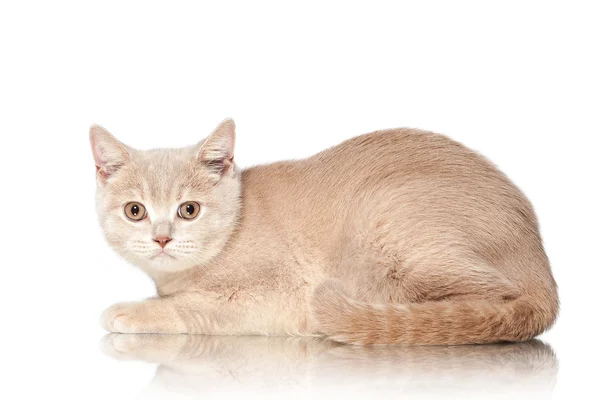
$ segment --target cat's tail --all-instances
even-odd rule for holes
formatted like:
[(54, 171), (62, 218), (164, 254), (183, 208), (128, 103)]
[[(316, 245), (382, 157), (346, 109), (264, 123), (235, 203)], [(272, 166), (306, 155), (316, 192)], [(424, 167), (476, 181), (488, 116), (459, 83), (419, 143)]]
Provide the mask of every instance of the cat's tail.
[(523, 341), (535, 337), (553, 324), (558, 311), (558, 301), (554, 295), (542, 296), (538, 299), (532, 296), (525, 295), (514, 300), (503, 302), (495, 302), (484, 300), (462, 301), (436, 301), (406, 304), (369, 304), (352, 299), (346, 292), (340, 282), (335, 280), (329, 280), (319, 286), (315, 292), (312, 303), (313, 309), (320, 332), (339, 342), (354, 344), (416, 344), (449, 345), (488, 343), (507, 341)]

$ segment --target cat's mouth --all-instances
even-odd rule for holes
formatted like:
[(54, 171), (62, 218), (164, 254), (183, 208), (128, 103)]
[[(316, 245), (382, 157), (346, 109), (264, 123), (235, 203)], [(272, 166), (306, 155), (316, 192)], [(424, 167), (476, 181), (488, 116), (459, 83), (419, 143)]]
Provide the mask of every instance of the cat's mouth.
[(175, 259), (175, 257), (168, 253), (163, 249), (161, 249), (161, 250), (149, 258), (152, 259)]

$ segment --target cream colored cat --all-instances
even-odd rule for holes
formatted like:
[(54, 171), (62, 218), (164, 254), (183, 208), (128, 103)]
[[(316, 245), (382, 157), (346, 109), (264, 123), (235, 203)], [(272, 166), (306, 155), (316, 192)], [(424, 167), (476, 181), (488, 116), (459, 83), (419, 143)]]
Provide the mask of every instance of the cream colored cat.
[(380, 343), (457, 344), (520, 341), (535, 337), (554, 323), (558, 310), (557, 290), (542, 244), (534, 211), (525, 196), (500, 172), (480, 155), (441, 135), (409, 129), (379, 131), (353, 138), (307, 159), (277, 163), (239, 170), (234, 163), (235, 124), (226, 119), (208, 138), (189, 148), (139, 151), (122, 144), (101, 127), (93, 126), (89, 132), (97, 170), (97, 210), (108, 242), (119, 254), (148, 273), (157, 286), (158, 297), (139, 302), (115, 304), (104, 312), (101, 323), (109, 331), (127, 333), (250, 334), (269, 335), (324, 335), (341, 342), (360, 344)]

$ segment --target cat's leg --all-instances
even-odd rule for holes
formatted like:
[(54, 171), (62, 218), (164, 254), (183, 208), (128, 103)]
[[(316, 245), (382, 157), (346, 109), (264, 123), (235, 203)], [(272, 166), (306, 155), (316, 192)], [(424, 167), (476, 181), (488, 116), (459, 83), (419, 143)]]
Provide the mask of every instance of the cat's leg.
[(515, 286), (502, 272), (477, 255), (466, 246), (455, 243), (448, 244), (441, 241), (432, 241), (428, 243), (411, 242), (411, 246), (388, 236), (369, 241), (363, 239), (359, 246), (350, 247), (342, 271), (338, 276), (356, 299), (371, 303), (385, 303), (392, 304), (457, 299), (461, 298), (514, 299), (519, 295)]
[(454, 261), (434, 267), (424, 266), (417, 267), (408, 273), (402, 285), (402, 289), (409, 302), (440, 301), (453, 301), (473, 299), (484, 299), (498, 301), (513, 300), (519, 296), (519, 291), (516, 286), (495, 268), (482, 261), (469, 263), (466, 259), (463, 264), (460, 260)]
[(140, 302), (120, 303), (108, 308), (102, 315), (101, 322), (106, 331), (120, 333), (166, 333), (213, 334), (240, 335), (247, 334), (270, 335), (312, 335), (315, 331), (315, 322), (310, 311), (310, 302), (315, 286), (303, 283), (296, 287), (285, 290), (272, 289), (266, 291), (264, 287), (231, 288), (222, 290), (217, 293), (196, 289), (192, 292), (184, 292), (158, 298), (152, 298)]
[(106, 309), (101, 316), (101, 324), (108, 332), (127, 333), (190, 333), (188, 325), (183, 318), (181, 300), (173, 297), (167, 298), (153, 298), (138, 302), (130, 302), (118, 303)]
[[(434, 257), (415, 263), (406, 262), (400, 265), (378, 265), (374, 267), (383, 270), (379, 273), (380, 279), (372, 284), (371, 291), (373, 287), (385, 296), (380, 298), (386, 303), (416, 303), (428, 301), (476, 299), (511, 300), (517, 298), (519, 294), (517, 287), (498, 270), (482, 260), (475, 257), (452, 258), (444, 257)], [(370, 286), (361, 284), (357, 285), (364, 291)], [(371, 294), (370, 298), (377, 299), (375, 295)]]

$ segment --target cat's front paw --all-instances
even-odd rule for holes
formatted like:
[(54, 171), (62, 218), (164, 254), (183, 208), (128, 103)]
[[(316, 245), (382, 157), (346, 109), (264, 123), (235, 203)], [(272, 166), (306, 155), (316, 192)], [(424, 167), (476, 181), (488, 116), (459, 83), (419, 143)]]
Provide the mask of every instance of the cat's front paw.
[(137, 333), (141, 332), (140, 328), (139, 313), (139, 303), (130, 302), (116, 304), (106, 309), (101, 316), (100, 321), (103, 328), (110, 332), (121, 333)]

